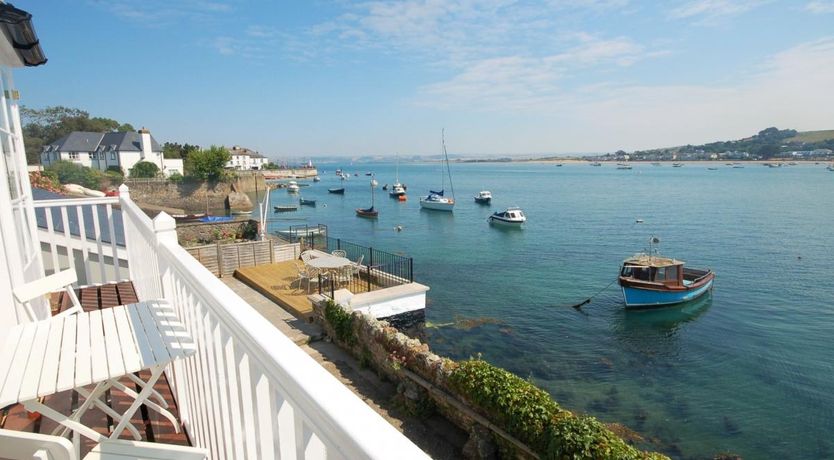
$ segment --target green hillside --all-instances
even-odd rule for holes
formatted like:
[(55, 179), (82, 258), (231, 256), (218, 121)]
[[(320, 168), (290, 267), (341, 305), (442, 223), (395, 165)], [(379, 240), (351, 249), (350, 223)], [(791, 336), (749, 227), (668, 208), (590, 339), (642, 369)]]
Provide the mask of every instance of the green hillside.
[(830, 140), (834, 140), (834, 130), (821, 130), (819, 131), (813, 131), (799, 132), (794, 136), (783, 140), (788, 143), (815, 143)]

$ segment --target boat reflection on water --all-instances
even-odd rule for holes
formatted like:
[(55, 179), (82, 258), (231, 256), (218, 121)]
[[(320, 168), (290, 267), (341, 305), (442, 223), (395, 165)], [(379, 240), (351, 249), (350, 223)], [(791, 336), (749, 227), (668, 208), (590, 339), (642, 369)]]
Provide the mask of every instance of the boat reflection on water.
[(613, 317), (612, 330), (618, 341), (625, 343), (633, 351), (643, 352), (654, 356), (661, 355), (677, 355), (679, 346), (677, 336), (679, 331), (688, 323), (693, 322), (707, 312), (712, 305), (712, 298), (713, 294), (710, 292), (695, 300), (671, 306), (642, 310), (621, 310)]

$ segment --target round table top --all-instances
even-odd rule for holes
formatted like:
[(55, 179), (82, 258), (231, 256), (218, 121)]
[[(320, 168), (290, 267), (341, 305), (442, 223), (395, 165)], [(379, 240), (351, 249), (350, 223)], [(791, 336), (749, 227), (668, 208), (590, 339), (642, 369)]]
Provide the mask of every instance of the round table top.
[(327, 269), (340, 268), (351, 264), (352, 263), (348, 258), (328, 255), (314, 258), (308, 261), (307, 265), (317, 268), (323, 269)]

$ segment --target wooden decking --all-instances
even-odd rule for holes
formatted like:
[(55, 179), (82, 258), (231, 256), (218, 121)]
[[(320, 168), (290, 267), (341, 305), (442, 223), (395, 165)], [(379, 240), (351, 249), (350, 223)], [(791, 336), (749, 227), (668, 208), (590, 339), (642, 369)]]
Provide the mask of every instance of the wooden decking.
[[(122, 282), (82, 288), (76, 291), (85, 311), (89, 311), (137, 302), (138, 298), (131, 282)], [(165, 418), (154, 411), (149, 411), (143, 406), (134, 416), (131, 422), (140, 433), (144, 441), (158, 442), (181, 445), (190, 445), (187, 437), (182, 429), (177, 434), (173, 425)], [(0, 409), (0, 428), (21, 431), (50, 434), (58, 425), (54, 422), (37, 414), (28, 413), (20, 404)], [(70, 390), (52, 395), (45, 398), (46, 405), (68, 415), (80, 405), (78, 393)], [(82, 423), (106, 436), (115, 425), (112, 419), (99, 410), (91, 409), (82, 416)], [(118, 413), (123, 413), (134, 400), (117, 391), (107, 391), (104, 400)], [(179, 413), (167, 380), (164, 374), (154, 387), (165, 399), (169, 406), (170, 411), (179, 421)], [(53, 311), (61, 310), (69, 304), (69, 299), (62, 295), (53, 299)], [(94, 446), (95, 442), (82, 436), (82, 456)], [(124, 377), (121, 381), (124, 385), (140, 391), (130, 380)], [(137, 375), (144, 380), (150, 379), (149, 371), (142, 371)], [(124, 439), (133, 439), (129, 432), (125, 431), (120, 437)]]
[[(235, 271), (235, 277), (299, 318), (307, 318), (313, 313), (312, 305), (307, 296), (317, 291), (317, 284), (313, 282), (309, 290), (306, 282), (299, 284), (296, 261), (290, 261), (240, 268)], [(348, 286), (342, 285), (342, 287), (348, 287), (356, 294), (367, 291), (367, 286), (363, 283), (352, 283)], [(383, 287), (372, 281), (370, 289), (377, 289)]]
[(288, 309), (295, 317), (306, 318), (312, 314), (312, 304), (306, 297), (316, 289), (315, 282), (308, 293), (306, 283), (299, 284), (296, 280), (298, 272), (294, 261), (287, 261), (278, 263), (241, 268), (236, 270), (234, 276), (283, 308)]

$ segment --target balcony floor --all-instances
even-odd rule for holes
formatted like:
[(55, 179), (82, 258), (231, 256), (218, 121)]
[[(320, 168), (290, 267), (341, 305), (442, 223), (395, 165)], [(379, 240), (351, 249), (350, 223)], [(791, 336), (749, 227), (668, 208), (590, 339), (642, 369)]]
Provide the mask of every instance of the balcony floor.
[[(85, 311), (106, 308), (139, 301), (130, 281), (81, 288), (76, 291)], [(156, 412), (143, 406), (134, 416), (131, 422), (141, 435), (143, 441), (157, 442), (181, 445), (191, 445), (182, 428), (178, 434), (170, 422)], [(50, 419), (29, 413), (18, 403), (0, 410), (0, 428), (20, 431), (50, 434), (58, 425)], [(46, 405), (68, 415), (80, 405), (78, 394), (71, 390), (52, 395), (45, 398)], [(82, 416), (82, 423), (105, 435), (115, 426), (112, 419), (99, 410), (91, 409)], [(118, 391), (107, 391), (104, 398), (108, 405), (118, 413), (124, 412), (133, 401)], [(166, 377), (163, 375), (154, 387), (165, 399), (172, 414), (179, 419), (179, 413)], [(94, 446), (96, 442), (81, 436), (82, 442), (81, 452), (83, 456)], [(69, 301), (62, 296), (53, 300), (54, 310), (66, 307)], [(149, 371), (143, 371), (138, 374), (144, 381), (150, 377)], [(129, 432), (125, 431), (121, 436), (122, 439), (133, 439)], [(125, 378), (122, 383), (134, 389), (134, 384)]]

